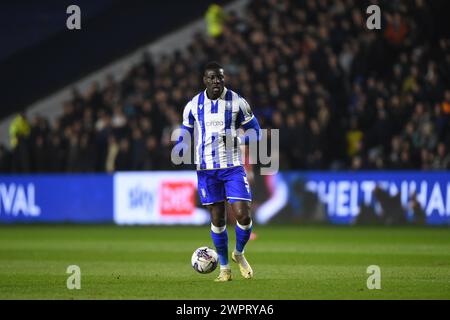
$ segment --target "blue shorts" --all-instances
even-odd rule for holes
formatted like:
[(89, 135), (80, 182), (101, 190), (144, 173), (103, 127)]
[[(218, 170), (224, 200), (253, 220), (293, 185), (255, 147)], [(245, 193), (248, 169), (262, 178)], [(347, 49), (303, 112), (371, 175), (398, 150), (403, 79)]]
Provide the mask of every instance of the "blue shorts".
[(209, 170), (201, 170), (197, 171), (198, 183), (198, 190), (202, 204), (206, 205), (227, 200), (231, 203), (238, 201), (252, 201), (250, 188), (244, 168), (240, 166), (235, 167)]

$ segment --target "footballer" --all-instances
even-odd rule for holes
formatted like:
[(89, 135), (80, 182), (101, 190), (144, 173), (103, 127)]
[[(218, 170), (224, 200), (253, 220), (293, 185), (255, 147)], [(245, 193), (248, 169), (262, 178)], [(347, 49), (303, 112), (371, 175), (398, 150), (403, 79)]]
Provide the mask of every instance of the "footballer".
[[(194, 147), (198, 181), (198, 190), (202, 205), (206, 206), (211, 215), (211, 236), (219, 258), (220, 272), (215, 281), (231, 281), (232, 277), (228, 257), (228, 236), (226, 222), (225, 200), (229, 202), (233, 210), (236, 220), (236, 246), (231, 255), (231, 259), (238, 264), (241, 275), (247, 279), (253, 278), (253, 270), (244, 255), (244, 248), (249, 239), (252, 232), (251, 203), (252, 197), (249, 185), (240, 154), (240, 145), (261, 139), (261, 129), (246, 100), (236, 93), (225, 87), (225, 81), (224, 68), (216, 62), (210, 62), (204, 67), (203, 82), (206, 89), (191, 99), (184, 108), (183, 115), (182, 132), (192, 134), (196, 131)], [(241, 126), (245, 131), (242, 137), (238, 136), (237, 131)], [(179, 137), (178, 144), (183, 140), (183, 135)]]

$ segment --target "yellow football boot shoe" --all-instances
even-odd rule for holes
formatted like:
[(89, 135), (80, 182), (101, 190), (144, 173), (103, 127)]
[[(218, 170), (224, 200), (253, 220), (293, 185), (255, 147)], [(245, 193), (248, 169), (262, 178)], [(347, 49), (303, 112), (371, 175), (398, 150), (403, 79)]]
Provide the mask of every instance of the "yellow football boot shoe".
[(220, 269), (220, 272), (218, 276), (214, 281), (219, 282), (223, 282), (230, 281), (232, 280), (231, 269)]
[(236, 254), (234, 250), (232, 253), (232, 260), (236, 263), (238, 264), (240, 271), (242, 276), (247, 279), (251, 279), (253, 276), (253, 271), (250, 265), (243, 254)]

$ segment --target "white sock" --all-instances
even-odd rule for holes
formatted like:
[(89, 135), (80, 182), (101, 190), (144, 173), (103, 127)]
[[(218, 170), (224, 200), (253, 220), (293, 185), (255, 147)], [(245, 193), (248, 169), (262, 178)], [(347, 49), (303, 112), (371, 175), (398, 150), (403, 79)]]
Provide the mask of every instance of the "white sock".
[(252, 219), (248, 225), (244, 225), (238, 224), (240, 223), (236, 221), (238, 227), (243, 230), (249, 230), (252, 226)]
[(228, 269), (229, 271), (230, 267), (228, 263), (227, 265), (222, 265), (224, 266), (220, 265), (220, 270), (224, 269)]
[(226, 225), (225, 225), (221, 227), (214, 226), (211, 222), (211, 229), (214, 233), (218, 234), (224, 232), (226, 229)]

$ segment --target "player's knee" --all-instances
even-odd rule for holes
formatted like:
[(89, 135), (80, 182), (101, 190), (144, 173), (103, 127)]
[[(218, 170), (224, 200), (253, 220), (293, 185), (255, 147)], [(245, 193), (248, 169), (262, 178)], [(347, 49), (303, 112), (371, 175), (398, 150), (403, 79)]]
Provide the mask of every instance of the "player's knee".
[(236, 220), (242, 225), (246, 225), (250, 224), (251, 220), (251, 216), (250, 203), (248, 202), (244, 202), (246, 203), (242, 205), (237, 208), (236, 208), (235, 212), (236, 216)]
[(211, 205), (207, 206), (208, 209), (211, 215), (211, 223), (216, 227), (222, 227), (226, 225), (226, 221), (225, 212), (224, 208), (217, 204), (213, 204), (215, 205)]
[(236, 217), (236, 219), (239, 223), (241, 225), (249, 225), (251, 221), (251, 217), (250, 214), (247, 215), (239, 217)]
[(226, 222), (226, 221), (224, 217), (216, 216), (213, 215), (211, 218), (211, 221), (213, 225), (217, 227), (221, 227), (225, 226)]

